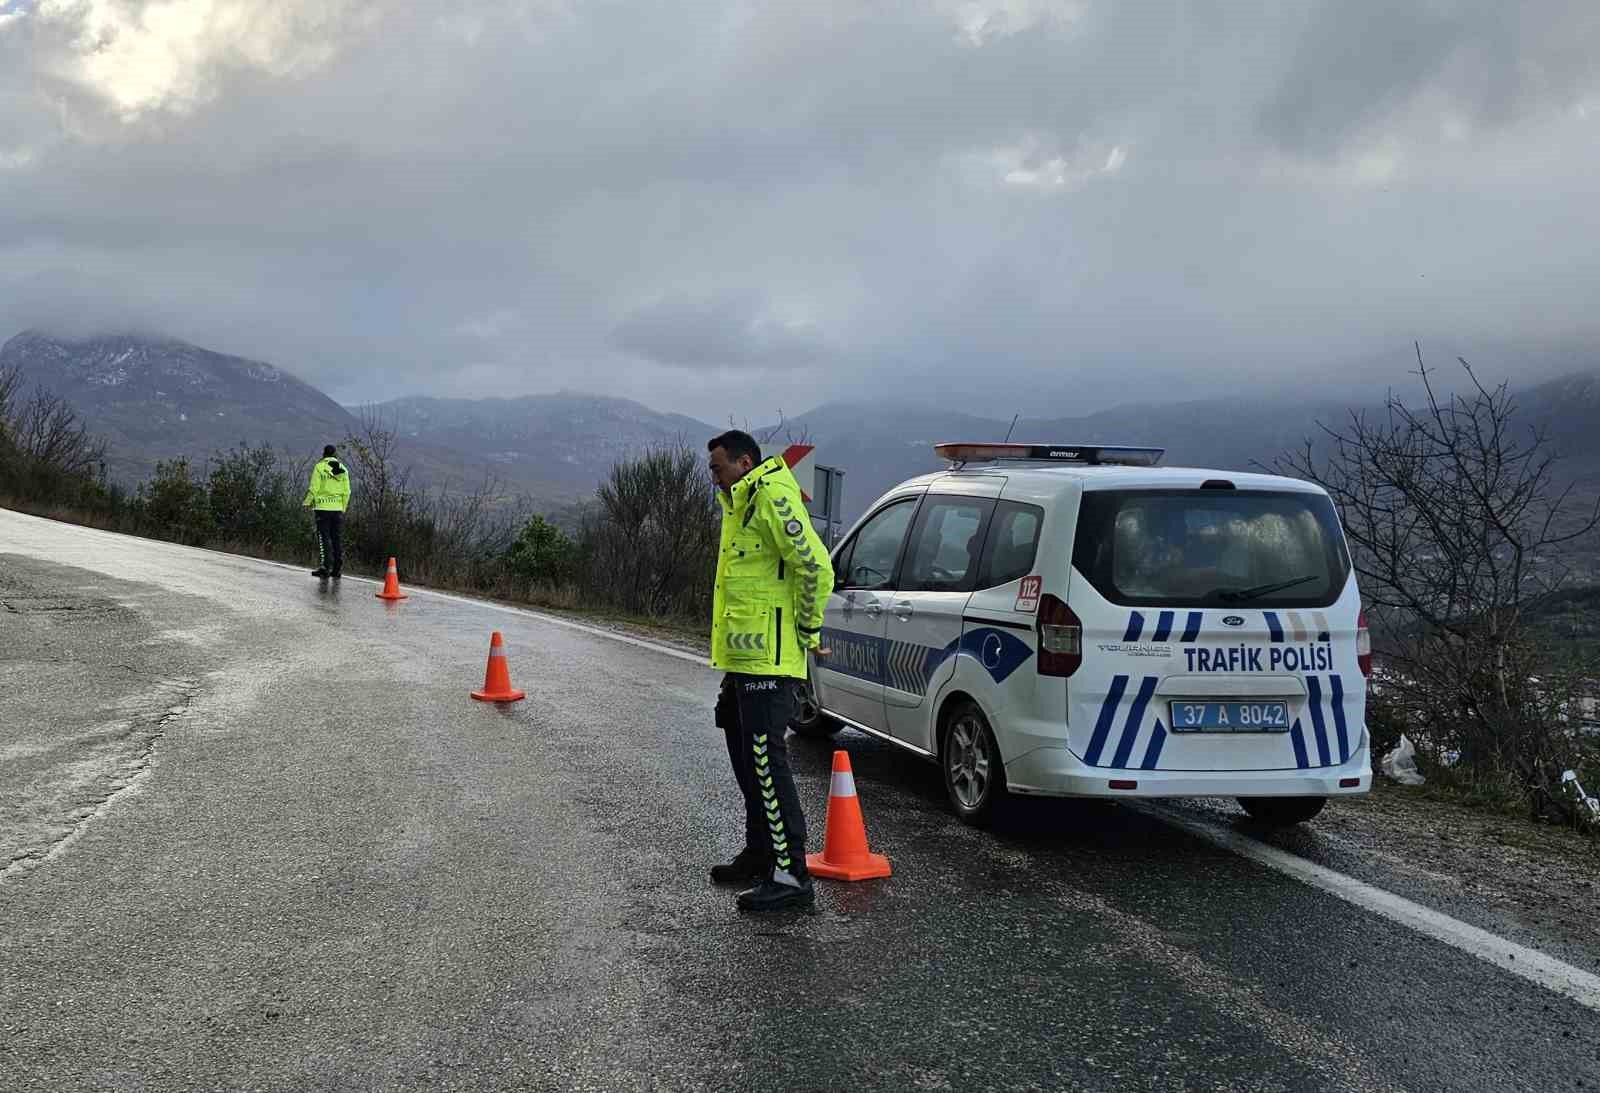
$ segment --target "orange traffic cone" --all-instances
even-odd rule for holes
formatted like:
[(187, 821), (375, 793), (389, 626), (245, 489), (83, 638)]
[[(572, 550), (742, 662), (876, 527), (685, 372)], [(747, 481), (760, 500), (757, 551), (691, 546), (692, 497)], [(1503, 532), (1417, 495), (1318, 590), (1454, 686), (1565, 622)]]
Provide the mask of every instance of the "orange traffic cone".
[(383, 589), (376, 594), (377, 598), (388, 600), (401, 600), (409, 597), (400, 591), (395, 557), (390, 557), (387, 564), (387, 570)]
[(483, 690), (471, 692), (472, 699), (490, 702), (513, 702), (526, 698), (522, 690), (514, 690), (511, 685), (502, 636), (498, 630), (492, 634)]
[(855, 881), (890, 876), (892, 867), (884, 855), (870, 853), (848, 753), (837, 749), (833, 759), (830, 797), (827, 810), (823, 852), (806, 855), (810, 873), (827, 878)]

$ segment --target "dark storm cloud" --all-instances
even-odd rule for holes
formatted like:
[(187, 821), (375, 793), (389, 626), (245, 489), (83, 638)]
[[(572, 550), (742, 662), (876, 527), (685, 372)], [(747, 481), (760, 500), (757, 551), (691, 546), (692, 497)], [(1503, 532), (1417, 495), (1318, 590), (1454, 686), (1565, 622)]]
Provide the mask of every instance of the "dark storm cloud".
[(1318, 6), (1306, 19), (1282, 76), (1260, 111), (1265, 136), (1288, 150), (1333, 154), (1368, 127), (1379, 125), (1431, 97), (1435, 110), (1456, 121), (1505, 126), (1548, 109), (1574, 107), (1596, 88), (1595, 50), (1600, 47), (1600, 8), (1583, 0), (1542, 0), (1513, 4), (1493, 2), (1397, 4), (1383, 0), (1348, 0)]
[(303, 0), (43, 0), (0, 16), (0, 338), (31, 322), (136, 323), (286, 366), (350, 401), (387, 393), (511, 394), (587, 384), (713, 420), (912, 389), (998, 412), (1024, 398), (1066, 411), (1116, 401), (1209, 394), (1251, 380), (1280, 387), (1388, 378), (1385, 353), (1438, 334), (1503, 355), (1503, 372), (1533, 367), (1516, 346), (1595, 334), (1592, 178), (1600, 167), (1597, 6), (1587, 3), (1066, 3), (1047, 0), (943, 0), (913, 4), (492, 0), (448, 7)]

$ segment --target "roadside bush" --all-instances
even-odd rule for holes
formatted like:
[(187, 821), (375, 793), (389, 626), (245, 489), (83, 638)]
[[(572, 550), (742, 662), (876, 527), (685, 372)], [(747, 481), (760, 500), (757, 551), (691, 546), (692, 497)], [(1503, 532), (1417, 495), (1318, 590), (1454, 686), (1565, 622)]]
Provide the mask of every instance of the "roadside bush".
[(615, 465), (596, 493), (598, 506), (580, 538), (588, 560), (585, 586), (596, 600), (632, 614), (707, 620), (710, 613), (716, 556), (719, 547), (718, 508), (713, 487), (698, 452), (684, 445), (657, 449)]
[(216, 529), (205, 484), (193, 475), (187, 458), (158, 462), (154, 477), (141, 488), (134, 502), (135, 515), (148, 531), (158, 537), (192, 545), (203, 545)]
[(290, 557), (315, 549), (313, 521), (300, 505), (304, 485), (293, 479), (275, 451), (264, 445), (256, 447), (241, 444), (231, 451), (213, 457), (206, 486), (214, 532), (219, 541), (274, 557)]
[(506, 567), (514, 580), (528, 587), (539, 585), (552, 586), (561, 584), (570, 578), (580, 557), (577, 546), (562, 530), (536, 514), (524, 525), (505, 556)]

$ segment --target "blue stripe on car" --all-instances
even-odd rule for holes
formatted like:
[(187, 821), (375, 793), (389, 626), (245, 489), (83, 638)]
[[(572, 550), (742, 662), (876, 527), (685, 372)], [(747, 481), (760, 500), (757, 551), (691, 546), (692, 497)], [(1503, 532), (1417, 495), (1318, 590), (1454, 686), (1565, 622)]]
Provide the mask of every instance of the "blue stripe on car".
[(1143, 679), (1127, 718), (1120, 741), (1111, 763), (1113, 768), (1125, 768), (1140, 729), (1145, 712), (1157, 682), (1157, 677), (1148, 676)]
[(1306, 681), (1309, 693), (1309, 704), (1321, 767), (1331, 765), (1331, 760), (1325, 723), (1320, 680), (1317, 676), (1307, 676)]
[(1203, 613), (1199, 611), (1192, 611), (1188, 613), (1186, 627), (1181, 638), (1181, 642), (1192, 642), (1196, 640), (1201, 629), (1203, 618)]
[(1344, 694), (1341, 675), (1336, 674), (1331, 676), (1331, 703), (1336, 732), (1341, 764), (1347, 761), (1350, 755), (1347, 726), (1343, 702)]
[(1173, 625), (1175, 612), (1171, 611), (1162, 611), (1159, 615), (1156, 629), (1152, 639), (1155, 642), (1163, 642), (1169, 639)]
[(1085, 762), (1092, 766), (1097, 766), (1116, 711), (1120, 703), (1129, 679), (1128, 675), (1117, 675), (1112, 679), (1110, 688), (1103, 700), (1099, 715), (1085, 757)]
[(1272, 642), (1280, 643), (1284, 641), (1284, 632), (1276, 612), (1263, 612), (1265, 620), (1270, 632)]
[(1140, 769), (1149, 770), (1156, 769), (1167, 734), (1164, 726), (1158, 717)]

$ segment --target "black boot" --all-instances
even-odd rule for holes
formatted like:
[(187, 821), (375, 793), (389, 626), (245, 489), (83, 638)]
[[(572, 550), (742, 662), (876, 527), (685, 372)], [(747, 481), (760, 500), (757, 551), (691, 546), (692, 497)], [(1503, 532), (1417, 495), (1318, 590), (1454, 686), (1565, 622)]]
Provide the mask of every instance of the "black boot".
[(772, 862), (769, 852), (745, 847), (730, 863), (714, 865), (710, 871), (712, 882), (719, 884), (746, 884), (764, 879), (771, 872)]
[(318, 569), (311, 571), (311, 575), (320, 579), (328, 578), (330, 575), (329, 571), (325, 568), (318, 568)]
[(794, 884), (769, 878), (754, 887), (738, 893), (737, 906), (742, 911), (760, 913), (806, 909), (813, 906), (815, 898), (814, 882), (808, 874), (797, 877)]

